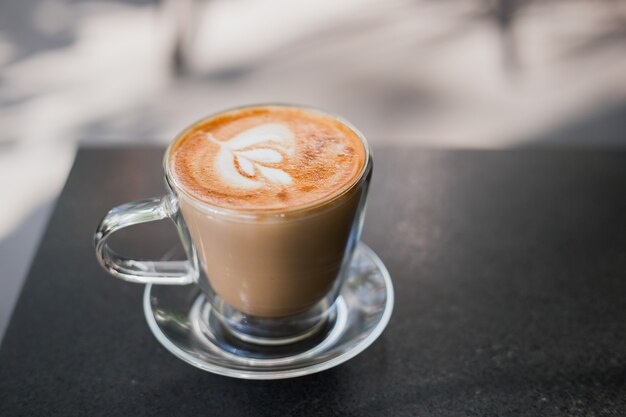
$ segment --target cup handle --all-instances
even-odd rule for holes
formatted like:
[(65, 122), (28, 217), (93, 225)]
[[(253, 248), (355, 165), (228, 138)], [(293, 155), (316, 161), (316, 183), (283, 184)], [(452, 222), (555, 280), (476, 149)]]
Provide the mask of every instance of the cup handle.
[(108, 238), (117, 230), (134, 225), (171, 217), (176, 211), (168, 197), (156, 197), (124, 204), (111, 209), (101, 221), (94, 237), (94, 241), (97, 258), (103, 268), (116, 277), (126, 281), (145, 284), (149, 283), (171, 285), (186, 285), (195, 281), (195, 271), (189, 261), (147, 261), (130, 259), (122, 256), (113, 251), (107, 243)]

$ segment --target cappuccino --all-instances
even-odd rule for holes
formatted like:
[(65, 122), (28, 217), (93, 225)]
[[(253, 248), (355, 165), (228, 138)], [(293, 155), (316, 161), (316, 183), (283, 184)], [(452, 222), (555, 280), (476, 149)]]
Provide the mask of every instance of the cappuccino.
[(175, 180), (194, 198), (220, 207), (249, 210), (288, 209), (302, 207), (313, 204), (335, 194), (353, 182), (364, 164), (365, 150), (358, 136), (350, 128), (333, 118), (313, 111), (287, 107), (260, 107), (244, 109), (220, 115), (200, 123), (185, 132), (173, 146), (169, 163)]
[(178, 191), (178, 201), (184, 220), (195, 246), (200, 263), (215, 294), (237, 311), (256, 317), (285, 317), (306, 311), (337, 289), (338, 279), (358, 240), (362, 210), (368, 183), (363, 179), (370, 174), (369, 154), (360, 136), (345, 124), (332, 117), (313, 110), (282, 106), (264, 106), (238, 109), (201, 121), (181, 134), (173, 144), (166, 160), (169, 180)]

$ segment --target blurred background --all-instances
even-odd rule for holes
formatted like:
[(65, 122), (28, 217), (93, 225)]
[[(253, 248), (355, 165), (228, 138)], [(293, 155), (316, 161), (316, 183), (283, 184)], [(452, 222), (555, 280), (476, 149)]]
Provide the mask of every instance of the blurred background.
[(0, 0), (0, 278), (0, 339), (53, 204), (61, 189), (78, 147), (141, 144), (165, 145), (183, 127), (206, 114), (235, 105), (258, 102), (276, 101), (312, 104), (346, 116), (366, 134), (374, 146), (409, 146), (492, 149), (525, 147), (618, 148), (626, 147), (626, 0), (567, 1), (479, 0), (324, 0), (128, 0), (106, 1), (60, 0)]

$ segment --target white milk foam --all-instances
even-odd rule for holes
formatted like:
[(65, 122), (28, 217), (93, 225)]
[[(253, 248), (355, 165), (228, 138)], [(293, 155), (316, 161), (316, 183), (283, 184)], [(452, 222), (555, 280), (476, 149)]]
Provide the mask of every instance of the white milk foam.
[(286, 172), (279, 168), (264, 166), (268, 163), (275, 164), (283, 162), (286, 157), (293, 156), (295, 152), (295, 141), (293, 133), (287, 126), (279, 123), (267, 123), (246, 130), (225, 141), (218, 141), (211, 134), (207, 134), (207, 138), (221, 147), (213, 162), (216, 171), (224, 182), (231, 186), (246, 189), (256, 189), (262, 187), (266, 182), (278, 185), (289, 185), (293, 183), (293, 178)]

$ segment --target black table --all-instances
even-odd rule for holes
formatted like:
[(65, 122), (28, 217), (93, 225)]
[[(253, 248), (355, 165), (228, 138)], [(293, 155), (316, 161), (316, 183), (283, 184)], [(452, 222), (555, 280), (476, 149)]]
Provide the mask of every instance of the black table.
[[(206, 414), (219, 416), (262, 415), (447, 416), (626, 415), (626, 152), (572, 151), (435, 151), (388, 148), (375, 149), (375, 170), (364, 238), (388, 266), (396, 288), (396, 308), (386, 332), (368, 350), (337, 368), (299, 379), (276, 381), (243, 381), (205, 373), (178, 360), (159, 345), (147, 328), (141, 308), (142, 286), (116, 281), (99, 268), (92, 249), (92, 235), (98, 220), (109, 208), (120, 203), (162, 193), (161, 148), (80, 150), (26, 281), (0, 351), (0, 416), (72, 415), (169, 416)], [(172, 227), (151, 225), (131, 230), (125, 237), (126, 249), (145, 256), (155, 255), (176, 240)]]

